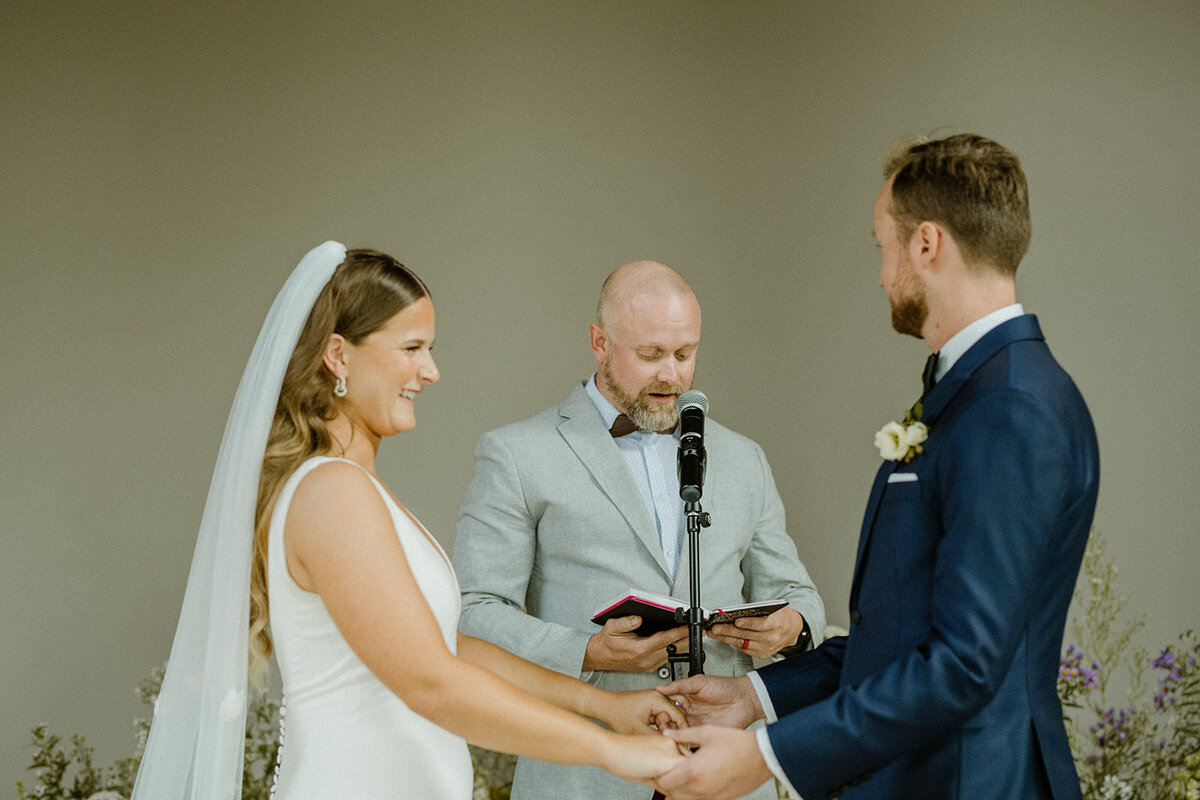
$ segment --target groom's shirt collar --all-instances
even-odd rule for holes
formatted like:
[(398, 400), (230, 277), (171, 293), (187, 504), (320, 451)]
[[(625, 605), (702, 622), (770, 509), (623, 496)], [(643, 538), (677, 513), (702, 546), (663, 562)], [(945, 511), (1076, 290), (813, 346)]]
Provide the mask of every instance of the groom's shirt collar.
[(992, 312), (966, 326), (947, 341), (939, 351), (935, 378), (938, 382), (944, 377), (957, 361), (965, 353), (986, 334), (1003, 323), (1025, 314), (1022, 304), (1016, 303)]

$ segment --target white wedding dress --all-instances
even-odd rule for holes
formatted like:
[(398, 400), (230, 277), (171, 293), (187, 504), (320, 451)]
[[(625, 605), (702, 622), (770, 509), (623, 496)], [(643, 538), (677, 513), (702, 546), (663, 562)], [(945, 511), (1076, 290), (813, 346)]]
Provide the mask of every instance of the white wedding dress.
[[(283, 680), (282, 745), (273, 796), (276, 800), (385, 799), (469, 800), (472, 793), (472, 768), (466, 741), (413, 712), (368, 669), (344, 640), (318, 595), (301, 589), (289, 575), (283, 548), (284, 523), (291, 498), (303, 477), (320, 464), (337, 459), (316, 457), (305, 461), (286, 483), (276, 505), (269, 531), (268, 573), (271, 633)], [(439, 625), (447, 646), (454, 652), (461, 604), (458, 583), (443, 549), (397, 505), (385, 488), (372, 477), (390, 512), (397, 533), (414, 576)]]

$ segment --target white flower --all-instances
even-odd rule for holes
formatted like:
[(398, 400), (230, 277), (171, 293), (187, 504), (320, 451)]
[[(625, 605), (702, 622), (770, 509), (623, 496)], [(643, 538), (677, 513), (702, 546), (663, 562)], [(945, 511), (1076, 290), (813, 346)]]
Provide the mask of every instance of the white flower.
[(1132, 798), (1133, 790), (1126, 782), (1113, 775), (1106, 775), (1101, 788), (1101, 797), (1105, 800), (1129, 800)]
[(915, 447), (926, 441), (928, 437), (928, 428), (923, 422), (914, 422), (905, 429), (905, 437), (904, 442), (909, 447)]
[(906, 430), (900, 423), (892, 421), (886, 424), (876, 433), (874, 443), (879, 450), (882, 458), (889, 461), (897, 461), (905, 457), (909, 447), (906, 441)]

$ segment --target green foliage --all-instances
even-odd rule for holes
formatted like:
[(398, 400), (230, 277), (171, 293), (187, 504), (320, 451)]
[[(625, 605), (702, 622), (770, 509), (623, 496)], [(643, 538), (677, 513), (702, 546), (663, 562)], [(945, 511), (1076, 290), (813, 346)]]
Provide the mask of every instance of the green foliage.
[(494, 752), (470, 744), (470, 752), (474, 770), (474, 780), (472, 800), (510, 800), (513, 776), (516, 760), (516, 756)]
[[(93, 752), (82, 735), (74, 735), (70, 750), (62, 748), (60, 737), (47, 733), (45, 725), (34, 728), (32, 743), (34, 757), (28, 769), (34, 776), (34, 782), (29, 786), (18, 780), (16, 786), (18, 800), (124, 800), (132, 794), (133, 784), (150, 729), (151, 718), (135, 719), (136, 738), (134, 755), (117, 761), (111, 766), (99, 770), (93, 763)], [(278, 751), (278, 730), (279, 706), (264, 693), (252, 692), (247, 718), (242, 800), (268, 800)], [(138, 684), (137, 695), (152, 711), (166, 670), (160, 667)]]
[[(18, 800), (125, 800), (131, 796), (137, 770), (148, 739), (151, 719), (135, 719), (136, 738), (133, 756), (119, 760), (109, 767), (101, 769), (94, 765), (92, 752), (81, 735), (74, 736), (69, 747), (64, 747), (60, 737), (48, 733), (44, 724), (33, 730), (32, 746), (35, 753), (28, 770), (33, 773), (32, 784), (17, 780), (16, 787)], [(263, 693), (252, 693), (247, 715), (242, 800), (269, 800), (279, 749), (280, 706)], [(509, 800), (515, 757), (471, 747), (475, 772), (474, 800)], [(152, 712), (166, 670), (161, 666), (138, 684), (137, 695)]]
[(77, 735), (73, 736), (69, 750), (60, 746), (61, 738), (46, 732), (46, 726), (42, 725), (33, 729), (34, 758), (29, 768), (37, 777), (37, 783), (27, 789), (21, 780), (16, 783), (17, 795), (21, 800), (36, 798), (47, 800), (63, 800), (67, 798), (89, 798), (104, 789), (112, 788), (113, 776), (93, 766), (92, 749), (86, 746), (83, 736)]

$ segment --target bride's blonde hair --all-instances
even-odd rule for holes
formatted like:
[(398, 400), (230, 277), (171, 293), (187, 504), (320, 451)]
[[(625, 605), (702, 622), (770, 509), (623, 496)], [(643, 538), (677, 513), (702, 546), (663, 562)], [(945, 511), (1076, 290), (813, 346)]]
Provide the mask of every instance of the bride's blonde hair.
[(251, 681), (262, 686), (273, 644), (267, 631), (269, 616), (267, 573), (268, 532), (274, 508), (284, 484), (297, 467), (312, 455), (329, 452), (334, 444), (327, 423), (336, 416), (341, 401), (333, 394), (334, 377), (323, 364), (323, 355), (331, 334), (337, 333), (354, 345), (384, 326), (396, 313), (429, 294), (427, 287), (414, 273), (388, 255), (369, 249), (346, 250), (346, 256), (315, 302), (288, 363), (264, 455), (258, 488), (250, 594), (249, 637), (249, 669)]

